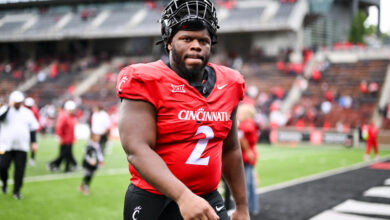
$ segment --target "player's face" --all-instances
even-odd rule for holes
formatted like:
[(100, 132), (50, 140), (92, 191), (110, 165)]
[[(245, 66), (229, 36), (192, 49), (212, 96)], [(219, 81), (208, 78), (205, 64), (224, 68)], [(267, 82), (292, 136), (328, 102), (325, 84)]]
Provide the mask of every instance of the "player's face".
[(23, 102), (16, 102), (15, 104), (14, 102), (14, 107), (15, 109), (19, 109), (21, 107), (22, 103)]
[(211, 45), (211, 38), (206, 28), (203, 30), (195, 31), (191, 31), (181, 30), (176, 33), (168, 45), (168, 49), (170, 50), (170, 61), (172, 68), (185, 78), (191, 80), (195, 79), (199, 76), (203, 76), (204, 67), (208, 62), (210, 53)]

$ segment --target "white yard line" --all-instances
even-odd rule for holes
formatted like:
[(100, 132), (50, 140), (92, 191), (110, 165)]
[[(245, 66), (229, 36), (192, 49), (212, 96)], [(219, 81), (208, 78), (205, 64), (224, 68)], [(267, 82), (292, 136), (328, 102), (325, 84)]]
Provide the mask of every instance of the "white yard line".
[[(386, 160), (390, 159), (390, 157), (386, 157), (376, 161), (364, 162), (360, 163), (347, 167), (339, 168), (322, 173), (308, 176), (277, 184), (270, 186), (256, 189), (256, 193), (259, 194), (276, 190), (307, 182), (323, 178), (330, 176), (357, 169), (367, 166), (373, 163), (382, 162)], [(34, 182), (51, 181), (64, 179), (79, 178), (82, 176), (82, 172), (77, 172), (73, 173), (65, 173), (51, 174), (39, 176), (24, 177), (24, 182)], [(103, 169), (97, 172), (97, 176), (104, 176), (120, 174), (128, 174), (128, 168), (118, 168), (116, 169)], [(13, 184), (12, 178), (8, 179), (8, 184)], [(390, 179), (388, 179), (389, 185), (390, 183)]]
[[(76, 171), (78, 172), (68, 173), (60, 173), (37, 176), (25, 177), (24, 179), (24, 183), (33, 182), (53, 181), (58, 180), (68, 179), (77, 178), (81, 178), (83, 175), (82, 171)], [(129, 172), (127, 168), (119, 168), (115, 169), (104, 169), (97, 171), (96, 175), (99, 176), (105, 176), (121, 174), (128, 174)], [(13, 179), (8, 179), (8, 184), (13, 184)]]
[(327, 177), (346, 172), (354, 170), (365, 167), (374, 163), (386, 161), (386, 160), (390, 159), (390, 157), (384, 157), (379, 160), (375, 161), (363, 162), (347, 167), (338, 168), (333, 170), (327, 171), (323, 173), (317, 174), (312, 175), (296, 179), (278, 184), (262, 188), (258, 188), (256, 191), (257, 194), (260, 194), (272, 191), (281, 189), (295, 185), (315, 180)]
[(388, 204), (374, 203), (357, 201), (355, 200), (348, 200), (333, 208), (334, 212), (335, 211), (360, 214), (377, 215), (390, 216), (390, 205)]
[(361, 216), (350, 214), (341, 213), (329, 210), (327, 210), (309, 219), (310, 220), (384, 220), (386, 219), (375, 218), (363, 216)]
[(380, 186), (378, 187), (373, 187), (364, 192), (364, 196), (376, 197), (385, 198), (389, 198), (390, 200), (390, 186)]

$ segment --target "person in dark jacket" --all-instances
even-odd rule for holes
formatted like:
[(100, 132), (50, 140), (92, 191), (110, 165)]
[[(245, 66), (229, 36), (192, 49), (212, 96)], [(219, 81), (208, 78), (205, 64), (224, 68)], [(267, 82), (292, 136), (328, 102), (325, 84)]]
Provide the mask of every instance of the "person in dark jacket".
[(99, 135), (93, 134), (91, 134), (91, 139), (89, 143), (87, 145), (84, 152), (84, 156), (82, 164), (84, 172), (84, 174), (81, 185), (80, 184), (79, 191), (86, 195), (90, 194), (89, 193), (89, 187), (94, 174), (98, 167), (103, 164), (103, 156), (102, 151), (99, 144)]

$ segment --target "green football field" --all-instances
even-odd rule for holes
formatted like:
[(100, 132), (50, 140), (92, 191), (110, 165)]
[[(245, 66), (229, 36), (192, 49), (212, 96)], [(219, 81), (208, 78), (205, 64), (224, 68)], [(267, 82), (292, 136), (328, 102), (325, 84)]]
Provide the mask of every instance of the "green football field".
[[(58, 141), (52, 137), (39, 137), (39, 150), (37, 154), (37, 163), (35, 167), (27, 166), (24, 185), (22, 189), (23, 200), (18, 201), (13, 199), (12, 194), (0, 195), (0, 219), (14, 220), (25, 219), (33, 220), (50, 219), (56, 220), (73, 219), (123, 219), (122, 214), (124, 195), (128, 185), (130, 176), (127, 170), (127, 161), (119, 142), (113, 141), (106, 157), (104, 167), (98, 170), (96, 175), (92, 182), (89, 196), (85, 196), (77, 191), (83, 174), (81, 170), (69, 174), (65, 174), (61, 172), (51, 173), (46, 170), (47, 163), (58, 155)], [(287, 145), (283, 146), (271, 145), (258, 145), (259, 158), (256, 168), (259, 187), (263, 187), (338, 168), (348, 166), (362, 162), (364, 148), (345, 148), (341, 146), (312, 146), (306, 145)], [(83, 149), (86, 143), (85, 141), (77, 141), (74, 148), (74, 152), (77, 162), (81, 161)], [(390, 150), (381, 149), (380, 153), (381, 157), (390, 157)], [(12, 179), (13, 173), (12, 169), (8, 175)], [(12, 192), (12, 180), (8, 189)]]

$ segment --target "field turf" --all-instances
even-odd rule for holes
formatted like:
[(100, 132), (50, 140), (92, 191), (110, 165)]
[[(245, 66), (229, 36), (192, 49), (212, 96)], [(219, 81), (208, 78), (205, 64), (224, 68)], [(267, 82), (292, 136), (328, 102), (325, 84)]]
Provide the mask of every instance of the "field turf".
[[(92, 182), (89, 196), (84, 196), (77, 190), (82, 178), (82, 170), (67, 174), (62, 173), (63, 167), (59, 172), (51, 173), (46, 170), (47, 163), (58, 155), (58, 142), (53, 136), (39, 137), (39, 150), (36, 157), (37, 163), (35, 167), (27, 166), (24, 185), (21, 192), (24, 197), (21, 201), (14, 200), (11, 193), (0, 195), (0, 219), (9, 219), (13, 220), (26, 219), (51, 219), (55, 220), (74, 219), (123, 219), (122, 215), (124, 195), (129, 183), (130, 174), (128, 174), (126, 157), (118, 141), (113, 141), (110, 153), (106, 155), (104, 167), (98, 170), (96, 175)], [(256, 169), (260, 187), (264, 187), (302, 177), (362, 162), (363, 154), (363, 148), (345, 148), (341, 146), (313, 146), (305, 144), (301, 145), (258, 145), (259, 157)], [(77, 141), (74, 147), (75, 159), (80, 163), (86, 141)], [(381, 156), (390, 156), (390, 150), (381, 149)], [(13, 173), (11, 169), (8, 177), (12, 179)], [(8, 190), (12, 192), (12, 180)]]

